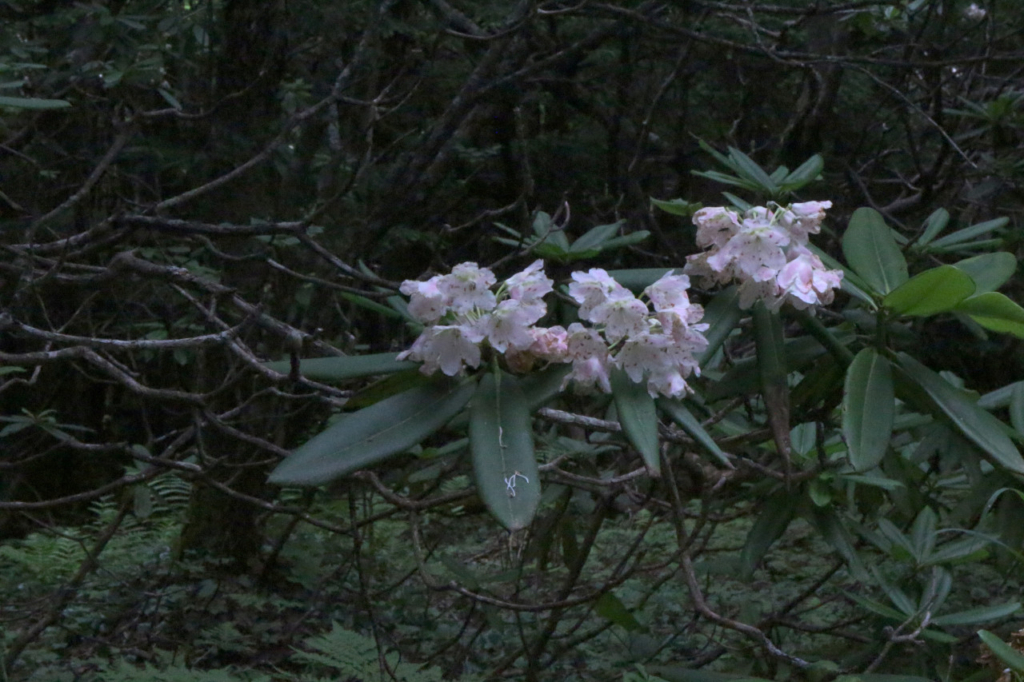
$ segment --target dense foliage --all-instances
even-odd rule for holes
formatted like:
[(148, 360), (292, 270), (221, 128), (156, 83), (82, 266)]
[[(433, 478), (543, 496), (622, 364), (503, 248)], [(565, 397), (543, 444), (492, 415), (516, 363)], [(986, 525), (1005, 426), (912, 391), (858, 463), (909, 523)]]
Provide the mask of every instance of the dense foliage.
[[(717, 679), (981, 680), (1024, 676), (1020, 607), (1024, 530), (1024, 315), (1021, 280), (1023, 11), (1015, 0), (784, 0), (776, 4), (700, 0), (596, 2), (156, 0), (0, 0), (0, 680), (590, 679), (695, 681)], [(478, 263), (502, 283), (540, 261), (551, 285), (432, 315), (433, 285), (464, 263)], [(471, 331), (456, 364), (428, 344), (433, 327), (473, 324), (502, 302), (524, 299), (519, 336)], [(589, 335), (588, 361), (607, 342), (622, 372), (605, 374), (523, 336), (528, 325)], [(624, 344), (652, 332), (663, 343), (684, 317), (694, 335), (672, 365), (621, 360)], [(752, 268), (744, 230), (772, 229), (787, 213), (819, 215), (813, 229), (770, 237), (780, 249)], [(586, 288), (593, 283), (637, 316), (621, 333)]]

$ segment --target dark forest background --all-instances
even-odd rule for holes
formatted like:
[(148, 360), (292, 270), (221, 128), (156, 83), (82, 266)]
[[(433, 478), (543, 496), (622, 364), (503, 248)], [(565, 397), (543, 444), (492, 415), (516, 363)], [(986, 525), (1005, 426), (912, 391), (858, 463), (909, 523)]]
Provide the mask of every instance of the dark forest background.
[[(1013, 0), (596, 1), (592, 0), (108, 0), (2, 0), (0, 18), (0, 680), (259, 680), (388, 678), (699, 680), (694, 670), (779, 679), (829, 679), (842, 672), (960, 680), (989, 674), (971, 628), (931, 641), (910, 637), (850, 595), (875, 594), (805, 524), (789, 526), (773, 563), (741, 581), (733, 563), (769, 491), (749, 481), (730, 490), (718, 506), (704, 507), (706, 465), (694, 455), (680, 459), (682, 501), (625, 474), (636, 462), (613, 442), (546, 425), (548, 458), (579, 457), (598, 464), (561, 476), (531, 529), (510, 537), (483, 512), (461, 461), (433, 442), (413, 458), (348, 477), (316, 492), (267, 486), (267, 472), (343, 407), (374, 402), (366, 381), (323, 382), (263, 364), (283, 359), (400, 351), (416, 338), (385, 305), (400, 282), (468, 260), (490, 265), (511, 254), (505, 226), (526, 235), (542, 211), (573, 235), (621, 220), (619, 235), (650, 231), (647, 240), (576, 264), (549, 264), (549, 275), (564, 279), (572, 267), (678, 267), (695, 248), (689, 219), (657, 210), (651, 199), (723, 204), (723, 185), (692, 171), (722, 170), (702, 147), (739, 149), (769, 171), (822, 155), (825, 171), (795, 198), (834, 202), (817, 246), (834, 255), (851, 212), (871, 206), (908, 239), (941, 207), (962, 227), (1006, 216), (998, 247), (1020, 256), (1024, 197), (1024, 6)], [(1000, 550), (972, 549), (962, 605), (976, 609), (1018, 597), (1024, 504), (1009, 495), (991, 510), (965, 490), (946, 500), (926, 469), (902, 498), (883, 482), (856, 501), (907, 532), (931, 499), (944, 527), (973, 529), (984, 511), (1001, 514)], [(938, 319), (917, 337), (917, 357), (985, 394), (1024, 377), (1024, 359), (1015, 336), (973, 334), (953, 319)], [(672, 504), (710, 529), (700, 540), (702, 585), (730, 623), (712, 623), (696, 613), (680, 573)], [(1023, 283), (1016, 276), (1003, 291), (1019, 302)]]

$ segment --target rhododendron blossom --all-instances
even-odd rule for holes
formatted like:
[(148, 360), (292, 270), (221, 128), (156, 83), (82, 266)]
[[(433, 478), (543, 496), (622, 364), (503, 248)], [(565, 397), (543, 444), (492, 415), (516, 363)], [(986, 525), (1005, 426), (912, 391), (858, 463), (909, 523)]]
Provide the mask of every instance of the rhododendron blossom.
[(575, 322), (568, 327), (535, 327), (548, 311), (542, 298), (553, 290), (553, 283), (543, 272), (543, 262), (538, 260), (491, 291), (497, 280), (491, 271), (468, 262), (458, 265), (447, 275), (438, 275), (424, 282), (405, 281), (400, 290), (411, 298), (407, 310), (426, 327), (411, 347), (397, 357), (422, 362), (422, 372), (429, 374), (439, 370), (451, 377), (481, 364), (485, 348), (504, 357), (508, 370), (526, 373), (538, 363), (571, 363), (572, 367), (562, 384), (611, 392), (610, 372), (621, 368), (634, 382), (646, 382), (650, 395), (681, 396), (690, 390), (685, 378), (700, 371), (694, 356), (708, 347), (703, 333), (709, 326), (700, 322), (704, 310), (688, 300), (689, 276), (667, 274), (643, 292), (655, 310), (601, 269), (572, 273), (568, 294), (580, 304), (579, 317), (593, 326)]
[(703, 208), (695, 213), (693, 220), (697, 227), (697, 244), (709, 250), (689, 257), (684, 272), (700, 279), (708, 286), (739, 281), (740, 305), (746, 309), (761, 299), (769, 309), (776, 310), (787, 301), (799, 309), (831, 302), (842, 278), (842, 271), (826, 269), (821, 260), (806, 248), (809, 235), (818, 233), (827, 209), (831, 207), (831, 201), (798, 203), (785, 207), (754, 207), (743, 213), (724, 207)]

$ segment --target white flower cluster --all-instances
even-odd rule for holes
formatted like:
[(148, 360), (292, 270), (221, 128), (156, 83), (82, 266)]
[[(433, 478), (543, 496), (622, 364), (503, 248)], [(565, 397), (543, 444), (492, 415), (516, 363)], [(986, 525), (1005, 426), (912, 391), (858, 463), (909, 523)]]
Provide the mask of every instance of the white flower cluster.
[(572, 369), (563, 383), (563, 389), (571, 380), (584, 387), (610, 392), (610, 371), (621, 367), (637, 384), (646, 378), (650, 395), (680, 396), (690, 390), (684, 378), (700, 371), (694, 356), (708, 346), (702, 333), (709, 325), (699, 323), (704, 310), (688, 300), (689, 277), (668, 274), (644, 290), (655, 311), (600, 269), (573, 273), (568, 294), (580, 304), (579, 317), (595, 327), (574, 323), (567, 328), (534, 326), (548, 311), (542, 297), (553, 290), (553, 283), (543, 272), (543, 262), (538, 260), (491, 291), (497, 280), (491, 271), (468, 262), (455, 266), (450, 274), (438, 275), (425, 282), (406, 280), (399, 290), (410, 297), (409, 313), (426, 326), (411, 348), (397, 357), (422, 362), (422, 371), (430, 375), (439, 369), (450, 377), (480, 364), (483, 344), (504, 355), (509, 369), (525, 372), (537, 362), (572, 363)]
[(826, 210), (832, 206), (831, 201), (798, 203), (785, 207), (754, 207), (741, 215), (731, 208), (711, 207), (698, 210), (692, 219), (698, 228), (696, 239), (698, 245), (709, 250), (689, 257), (683, 272), (699, 278), (705, 286), (740, 281), (740, 306), (747, 309), (757, 300), (762, 300), (770, 310), (778, 310), (785, 301), (799, 309), (832, 302), (835, 289), (839, 287), (843, 274), (841, 270), (827, 270), (820, 259), (807, 248), (809, 235), (818, 233)]

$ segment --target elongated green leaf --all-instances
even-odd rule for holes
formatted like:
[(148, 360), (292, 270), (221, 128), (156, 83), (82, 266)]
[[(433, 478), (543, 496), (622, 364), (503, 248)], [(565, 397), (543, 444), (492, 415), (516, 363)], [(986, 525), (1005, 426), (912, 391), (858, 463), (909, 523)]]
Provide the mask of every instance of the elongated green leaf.
[(894, 239), (891, 231), (880, 214), (873, 209), (864, 207), (856, 210), (843, 237), (842, 246), (843, 252), (848, 264), (863, 280), (868, 286), (878, 293), (887, 294), (908, 280), (907, 264)]
[(717, 171), (691, 171), (692, 174), (710, 179), (725, 184), (743, 188), (755, 192), (763, 190), (760, 184), (755, 182), (725, 174)]
[(569, 250), (570, 253), (576, 253), (583, 252), (594, 249), (600, 250), (603, 243), (615, 236), (625, 221), (620, 219), (614, 223), (596, 226), (585, 233), (573, 242)]
[(849, 449), (850, 462), (856, 471), (864, 471), (875, 468), (885, 455), (891, 437), (894, 415), (895, 397), (890, 362), (873, 349), (865, 348), (859, 352), (847, 370), (845, 381), (842, 411), (844, 439)]
[(779, 188), (777, 183), (755, 162), (748, 156), (736, 148), (729, 147), (729, 157), (732, 162), (732, 166), (739, 176), (755, 183), (763, 190), (772, 195), (778, 194)]
[(934, 511), (929, 506), (925, 506), (918, 514), (911, 529), (910, 539), (915, 551), (915, 555), (922, 561), (927, 559), (934, 549), (936, 537), (937, 517)]
[(974, 280), (976, 286), (974, 296), (996, 290), (1008, 281), (1016, 271), (1017, 265), (1016, 257), (1012, 254), (1007, 252), (996, 252), (976, 256), (962, 260), (954, 264), (955, 267), (964, 271)]
[(956, 306), (955, 310), (968, 315), (981, 326), (993, 331), (1012, 334), (1020, 338), (1024, 338), (1024, 309), (1004, 295), (998, 292), (989, 292), (966, 299)]
[(71, 107), (71, 103), (66, 100), (0, 96), (0, 107), (6, 107), (33, 110), (45, 110), (62, 109)]
[(571, 370), (571, 366), (567, 364), (559, 364), (550, 366), (540, 371), (535, 371), (519, 379), (519, 385), (531, 413), (537, 410), (556, 396), (561, 393), (561, 385), (566, 375)]
[(268, 482), (279, 485), (313, 486), (323, 484), (356, 470), (398, 454), (417, 444), (442, 427), (464, 407), (472, 395), (475, 387), (473, 383), (438, 380), (428, 385), (407, 391), (346, 416), (340, 421), (295, 450), (270, 475)]
[(655, 405), (666, 414), (704, 449), (718, 459), (720, 463), (729, 468), (735, 468), (726, 455), (698, 421), (679, 399), (658, 398)]
[(946, 626), (967, 625), (993, 621), (1009, 616), (1017, 612), (1021, 606), (1018, 602), (975, 608), (955, 613), (943, 615), (932, 619), (931, 623), (936, 626), (942, 627)]
[(845, 528), (836, 512), (831, 508), (812, 507), (809, 518), (821, 536), (842, 556), (855, 580), (863, 582), (868, 579), (868, 574), (854, 547), (854, 541), (849, 531)]
[(608, 271), (609, 276), (624, 287), (636, 293), (640, 293), (644, 289), (658, 280), (666, 274), (673, 272), (673, 269), (665, 268), (639, 268), (637, 269), (621, 269)]
[(952, 310), (962, 301), (975, 293), (975, 281), (965, 272), (953, 266), (943, 265), (922, 272), (905, 282), (885, 296), (883, 304), (897, 314), (913, 316), (928, 316)]
[(864, 673), (866, 674), (848, 675), (843, 675), (835, 679), (834, 682), (935, 682), (931, 678), (927, 678), (919, 676), (898, 674)]
[(1009, 415), (1011, 424), (1018, 434), (1024, 435), (1024, 382), (1019, 382), (1014, 385), (1009, 405)]
[(780, 537), (794, 517), (799, 501), (796, 497), (797, 493), (783, 488), (772, 494), (759, 508), (759, 515), (747, 535), (741, 554), (741, 570), (745, 579), (750, 579), (770, 547)]
[(1004, 227), (1010, 220), (1005, 217), (1001, 217), (971, 226), (955, 232), (936, 240), (931, 243), (931, 248), (938, 248), (963, 245), (966, 242)]
[(738, 287), (732, 285), (717, 294), (705, 308), (703, 322), (711, 325), (704, 335), (709, 344), (698, 359), (699, 364), (703, 366), (707, 364), (739, 323), (746, 313), (739, 307), (739, 296)]
[(692, 216), (698, 210), (703, 207), (699, 202), (690, 202), (680, 198), (671, 200), (660, 200), (652, 198), (651, 201), (654, 206), (670, 214), (686, 217)]
[(382, 304), (363, 296), (347, 292), (339, 292), (338, 295), (342, 298), (360, 307), (373, 311), (390, 318), (407, 319), (407, 316), (391, 307)]
[(601, 244), (598, 251), (602, 252), (635, 244), (642, 242), (650, 236), (650, 232), (646, 230), (639, 230), (629, 234), (611, 238)]
[(992, 415), (982, 409), (962, 391), (905, 353), (898, 353), (899, 366), (908, 379), (925, 392), (951, 424), (992, 459), (1005, 468), (1018, 473), (1024, 473), (1024, 460), (1007, 435), (1002, 424)]
[[(341, 381), (354, 378), (394, 373), (417, 367), (417, 363), (396, 360), (397, 353), (382, 353), (369, 355), (332, 357), (305, 359), (299, 360), (299, 370), (301, 375), (307, 378), (324, 381)], [(289, 359), (266, 363), (265, 366), (277, 372), (288, 373), (292, 370)]]
[(946, 544), (931, 553), (925, 560), (921, 562), (921, 566), (925, 567), (933, 565), (966, 563), (983, 559), (988, 556), (986, 548), (990, 541), (983, 537), (970, 537)]
[(765, 403), (769, 425), (779, 453), (785, 459), (788, 474), (790, 450), (790, 407), (786, 353), (781, 317), (777, 312), (770, 312), (760, 300), (753, 308), (757, 362), (760, 384)]
[(815, 154), (780, 181), (781, 189), (788, 192), (799, 189), (817, 179), (820, 175), (824, 167), (824, 160), (819, 154)]
[(1024, 655), (1012, 647), (1007, 644), (997, 636), (990, 632), (981, 629), (978, 633), (980, 638), (991, 651), (998, 658), (1007, 666), (1015, 672), (1019, 674), (1024, 674)]
[(940, 208), (935, 211), (926, 219), (923, 233), (916, 243), (921, 247), (928, 245), (934, 239), (944, 230), (948, 223), (950, 218), (949, 212), (945, 208)]
[(644, 382), (639, 383), (633, 382), (623, 370), (614, 370), (611, 376), (611, 384), (616, 411), (626, 437), (641, 455), (651, 475), (660, 476), (660, 467), (658, 423), (655, 401), (648, 393)]
[(488, 373), (482, 379), (472, 402), (469, 433), (476, 486), (482, 500), (494, 517), (509, 530), (518, 530), (527, 527), (535, 515), (541, 496), (540, 480), (534, 450), (533, 432), (529, 407), (515, 377), (505, 374)]

